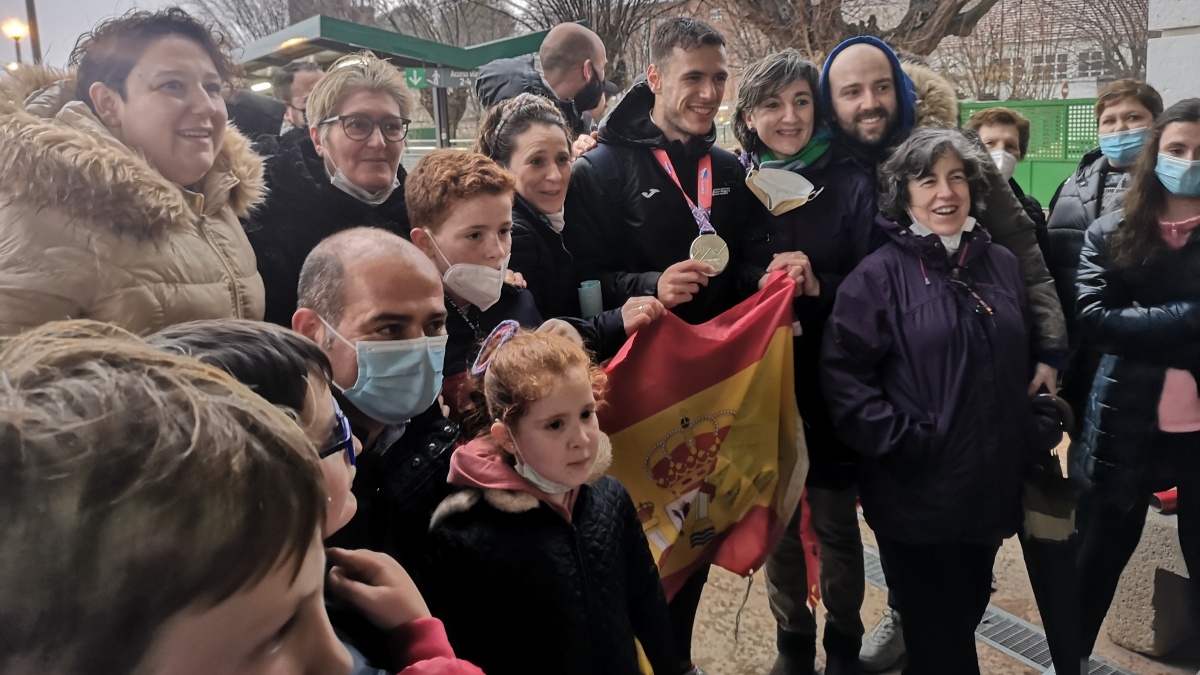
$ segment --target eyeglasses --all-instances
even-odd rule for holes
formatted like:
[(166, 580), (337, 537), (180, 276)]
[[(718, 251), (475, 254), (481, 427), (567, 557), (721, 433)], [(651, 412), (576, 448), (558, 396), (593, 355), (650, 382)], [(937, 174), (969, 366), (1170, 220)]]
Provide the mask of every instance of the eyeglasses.
[(375, 126), (379, 128), (384, 140), (394, 143), (403, 141), (406, 137), (411, 120), (398, 117), (388, 117), (376, 122), (366, 115), (358, 114), (332, 116), (323, 120), (318, 125), (325, 125), (340, 121), (344, 132), (349, 139), (361, 141), (366, 140), (374, 133)]
[(349, 422), (335, 399), (333, 403), (334, 415), (334, 425), (329, 438), (324, 448), (318, 453), (318, 458), (323, 459), (344, 450), (348, 455), (350, 465), (354, 466), (356, 462), (354, 440)]

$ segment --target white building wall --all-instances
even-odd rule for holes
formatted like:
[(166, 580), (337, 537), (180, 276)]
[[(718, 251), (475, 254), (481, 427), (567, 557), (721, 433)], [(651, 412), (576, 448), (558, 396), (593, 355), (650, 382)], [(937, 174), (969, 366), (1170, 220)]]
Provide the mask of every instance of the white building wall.
[(1147, 54), (1147, 81), (1159, 91), (1168, 106), (1185, 98), (1200, 97), (1200, 79), (1197, 75), (1197, 68), (1200, 64), (1200, 0), (1150, 0), (1149, 17), (1149, 31), (1161, 31), (1161, 36), (1149, 40)]

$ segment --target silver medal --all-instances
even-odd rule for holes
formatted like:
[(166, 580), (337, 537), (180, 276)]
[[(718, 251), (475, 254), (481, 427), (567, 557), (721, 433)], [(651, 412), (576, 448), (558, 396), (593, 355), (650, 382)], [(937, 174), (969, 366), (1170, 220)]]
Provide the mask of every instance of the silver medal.
[(689, 257), (694, 260), (698, 260), (707, 263), (713, 267), (715, 271), (714, 275), (722, 273), (728, 265), (730, 257), (727, 244), (719, 235), (710, 233), (700, 235), (691, 243)]

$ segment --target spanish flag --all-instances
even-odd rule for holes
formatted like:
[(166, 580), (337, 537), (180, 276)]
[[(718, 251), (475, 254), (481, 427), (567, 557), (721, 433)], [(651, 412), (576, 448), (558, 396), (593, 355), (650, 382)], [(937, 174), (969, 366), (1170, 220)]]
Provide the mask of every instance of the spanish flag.
[(620, 480), (631, 494), (670, 599), (694, 569), (709, 562), (745, 576), (762, 566), (799, 503), (808, 467), (808, 457), (794, 392), (792, 281), (778, 272), (760, 292), (704, 325), (691, 326), (671, 313), (637, 332), (608, 366), (609, 386), (599, 421), (612, 442), (615, 457), (609, 473)]

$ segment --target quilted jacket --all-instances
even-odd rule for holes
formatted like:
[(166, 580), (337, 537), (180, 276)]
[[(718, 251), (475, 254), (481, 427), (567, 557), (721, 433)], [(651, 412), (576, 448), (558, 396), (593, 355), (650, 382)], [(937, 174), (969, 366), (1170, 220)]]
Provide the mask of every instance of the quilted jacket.
[(1157, 426), (1157, 410), (1168, 366), (1200, 373), (1200, 351), (1195, 346), (1200, 343), (1200, 234), (1194, 233), (1184, 247), (1147, 264), (1136, 275), (1112, 267), (1109, 257), (1109, 241), (1122, 222), (1120, 212), (1104, 216), (1089, 227), (1081, 256), (1078, 282), (1079, 327), (1102, 354), (1089, 396), (1081, 435), (1074, 455), (1084, 473), (1097, 487), (1103, 498), (1119, 508), (1129, 508), (1142, 488), (1153, 433)]
[(225, 318), (262, 319), (264, 291), (253, 252), (236, 218), (245, 215), (263, 196), (263, 164), (236, 129), (229, 127), (213, 167), (192, 191), (167, 180), (139, 154), (114, 137), (83, 102), (73, 98), (75, 77), (49, 69), (27, 67), (0, 80), (0, 163), (4, 177), (0, 184), (0, 334), (10, 335), (55, 319), (91, 319), (109, 322), (143, 335), (189, 320)]
[(358, 468), (352, 489), (358, 503), (356, 514), (347, 525), (328, 539), (327, 545), (351, 549), (364, 548), (389, 554), (400, 562), (418, 584), (425, 570), (422, 565), (429, 520), (437, 506), (452, 491), (446, 481), (451, 457), (459, 438), (459, 426), (443, 416), (440, 406), (435, 403), (425, 412), (412, 419), (405, 427), (388, 426), (370, 446), (365, 446), (357, 460)]
[[(529, 492), (468, 488), (451, 496), (437, 509), (432, 522), (431, 570), (437, 571), (421, 588), (433, 615), (442, 619), (458, 656), (477, 665), (490, 675), (636, 675), (639, 671), (634, 639), (639, 638), (656, 674), (676, 675), (688, 669), (675, 656), (662, 586), (632, 500), (617, 479), (602, 476), (609, 462), (601, 457), (593, 472), (594, 483), (580, 487), (571, 512), (571, 522)], [(477, 439), (457, 452), (500, 452), (489, 439)]]

